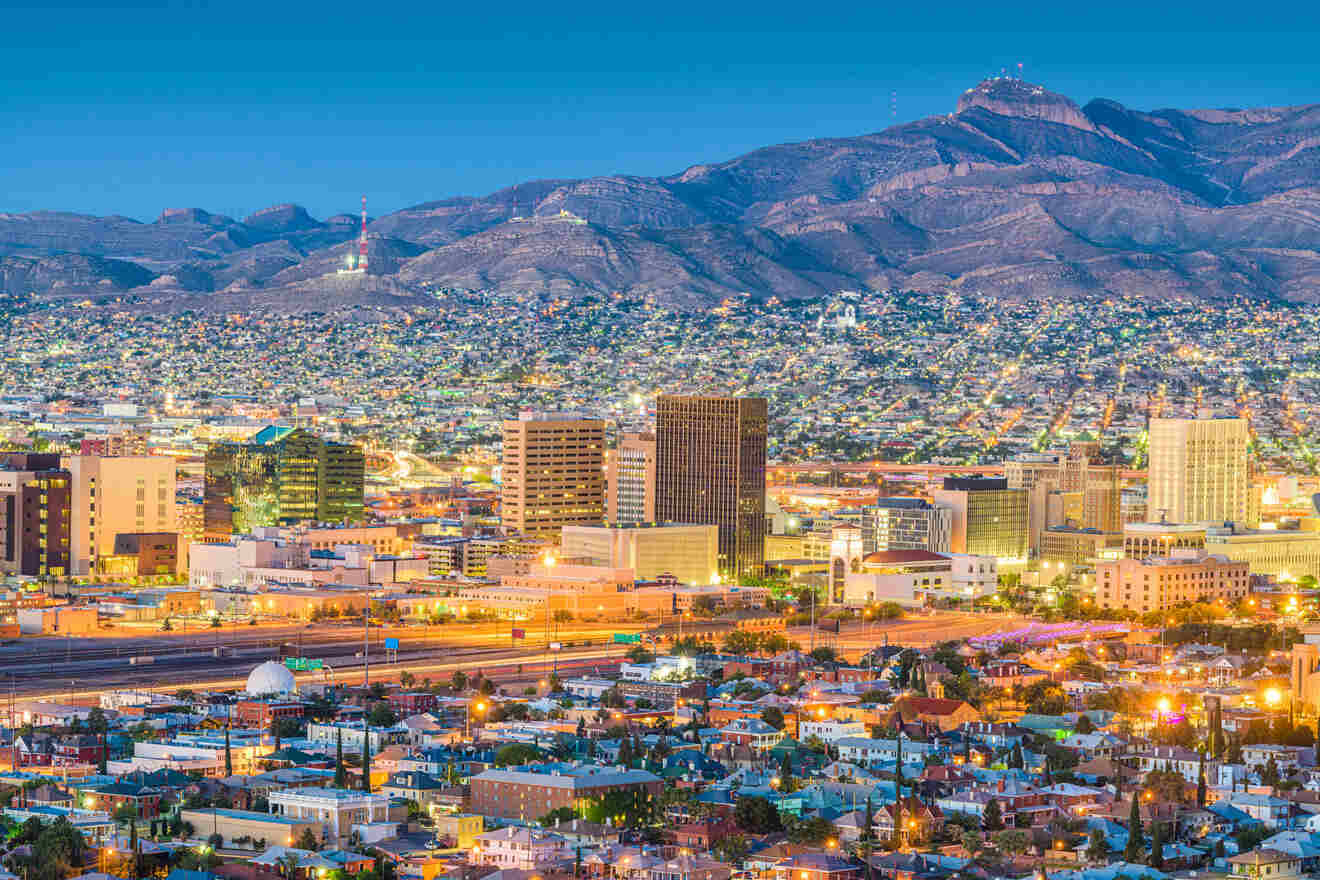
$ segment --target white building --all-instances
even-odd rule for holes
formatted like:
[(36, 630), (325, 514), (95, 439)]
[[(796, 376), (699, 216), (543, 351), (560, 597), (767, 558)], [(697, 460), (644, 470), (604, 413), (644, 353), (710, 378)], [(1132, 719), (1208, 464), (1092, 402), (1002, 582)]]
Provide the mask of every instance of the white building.
[(362, 840), (379, 840), (396, 835), (381, 826), (398, 825), (389, 821), (390, 796), (345, 789), (321, 788), (298, 788), (272, 792), (268, 797), (272, 812), (293, 819), (316, 821), (322, 823), (322, 840), (332, 847), (345, 846), (355, 830)]
[(845, 721), (830, 720), (826, 721), (802, 721), (798, 727), (798, 740), (804, 742), (813, 736), (826, 744), (833, 744), (844, 737), (859, 738), (866, 738), (869, 732), (865, 723), (860, 721)]
[(544, 870), (567, 862), (572, 856), (567, 840), (558, 834), (524, 827), (510, 826), (478, 835), (470, 857), (474, 864), (491, 866), (503, 869), (530, 870)]
[(599, 526), (563, 526), (561, 552), (565, 559), (585, 559), (595, 566), (632, 569), (637, 580), (654, 580), (664, 574), (673, 575), (679, 582), (687, 584), (709, 584), (718, 576), (717, 544), (719, 528), (715, 525), (687, 524), (616, 523)]
[(306, 739), (312, 742), (325, 744), (333, 748), (341, 735), (344, 749), (348, 751), (361, 752), (365, 740), (369, 739), (372, 753), (378, 753), (388, 745), (406, 742), (409, 734), (407, 729), (398, 725), (388, 728), (373, 727), (369, 728), (362, 722), (312, 722), (308, 724)]

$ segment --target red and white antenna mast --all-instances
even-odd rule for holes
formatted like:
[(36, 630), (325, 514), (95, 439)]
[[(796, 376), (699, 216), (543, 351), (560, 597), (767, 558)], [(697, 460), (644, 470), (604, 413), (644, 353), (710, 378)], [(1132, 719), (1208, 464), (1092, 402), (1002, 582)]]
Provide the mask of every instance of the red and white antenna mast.
[(366, 195), (362, 195), (362, 200), (361, 223), (361, 230), (359, 242), (359, 251), (357, 269), (362, 272), (366, 272), (368, 264), (367, 223)]

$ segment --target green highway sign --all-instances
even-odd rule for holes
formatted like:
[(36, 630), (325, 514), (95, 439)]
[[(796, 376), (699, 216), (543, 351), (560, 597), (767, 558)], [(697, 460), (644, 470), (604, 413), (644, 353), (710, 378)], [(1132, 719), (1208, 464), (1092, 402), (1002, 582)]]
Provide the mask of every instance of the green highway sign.
[(289, 657), (285, 659), (285, 666), (292, 671), (314, 671), (323, 669), (323, 661), (320, 659), (313, 659), (297, 657)]
[(641, 644), (641, 635), (635, 633), (631, 634), (627, 633), (613, 633), (613, 643), (620, 644)]

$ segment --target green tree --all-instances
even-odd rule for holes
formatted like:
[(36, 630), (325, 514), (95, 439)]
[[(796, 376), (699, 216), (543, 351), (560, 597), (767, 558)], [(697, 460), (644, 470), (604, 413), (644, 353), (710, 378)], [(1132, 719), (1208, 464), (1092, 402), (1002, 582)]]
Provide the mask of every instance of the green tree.
[(786, 831), (790, 841), (811, 846), (823, 846), (826, 841), (837, 837), (837, 829), (829, 820), (822, 817), (817, 816), (799, 820), (791, 821)]
[(370, 793), (372, 789), (371, 780), (371, 761), (370, 730), (368, 727), (364, 732), (361, 764), (362, 780), (362, 791)]
[(778, 706), (768, 706), (762, 712), (760, 718), (764, 722), (777, 730), (783, 730), (785, 723), (785, 717), (783, 712)]
[(80, 867), (85, 861), (86, 846), (81, 833), (62, 815), (42, 830), (33, 847), (33, 862), (28, 871), (28, 876), (34, 880), (59, 880), (72, 874), (75, 868)]
[(386, 728), (394, 726), (398, 721), (397, 715), (387, 703), (382, 702), (375, 704), (367, 715), (366, 721), (369, 726)]
[(986, 804), (982, 818), (984, 829), (989, 832), (996, 832), (1004, 829), (1002, 813), (1002, 808), (996, 799), (992, 798)]
[(224, 750), (224, 764), (226, 777), (233, 776), (233, 769), (230, 738), (230, 730), (227, 724), (225, 729)]
[(739, 797), (735, 805), (734, 820), (738, 827), (749, 833), (764, 834), (782, 830), (782, 823), (778, 810), (764, 797)]
[(343, 789), (347, 787), (347, 775), (344, 763), (344, 759), (342, 737), (342, 729), (336, 728), (336, 757), (334, 781), (334, 786), (339, 789)]
[(1197, 803), (1198, 807), (1204, 808), (1207, 800), (1207, 783), (1205, 773), (1205, 753), (1201, 751), (1199, 761), (1197, 791)]
[(319, 842), (310, 828), (305, 828), (295, 842), (295, 847), (299, 849), (314, 851), (319, 850)]
[(1149, 866), (1157, 870), (1162, 870), (1163, 866), (1163, 848), (1162, 825), (1157, 821), (1152, 821), (1151, 847), (1151, 851), (1149, 859)]
[(453, 673), (451, 680), (451, 688), (456, 692), (462, 692), (468, 687), (468, 677), (466, 673), (461, 670), (458, 670)]
[(1074, 732), (1078, 734), (1089, 734), (1094, 733), (1095, 727), (1089, 716), (1083, 714), (1079, 716), (1077, 723), (1074, 728)]
[(1128, 826), (1128, 840), (1124, 852), (1124, 860), (1131, 863), (1138, 862), (1144, 850), (1144, 840), (1139, 805), (1139, 797), (1134, 791), (1131, 802)]
[(1029, 841), (1026, 832), (1013, 829), (999, 831), (994, 837), (995, 846), (998, 850), (1011, 857), (1016, 856), (1026, 851)]
[(1089, 858), (1093, 861), (1102, 863), (1107, 861), (1110, 851), (1107, 839), (1102, 829), (1096, 828), (1091, 831), (1087, 852)]
[(535, 762), (542, 760), (544, 756), (540, 750), (530, 745), (522, 743), (515, 743), (500, 748), (496, 754), (494, 763), (498, 767), (518, 766)]
[(746, 837), (741, 834), (734, 833), (726, 835), (713, 843), (711, 849), (714, 856), (721, 861), (732, 866), (736, 869), (740, 867), (743, 860), (748, 855), (749, 847)]

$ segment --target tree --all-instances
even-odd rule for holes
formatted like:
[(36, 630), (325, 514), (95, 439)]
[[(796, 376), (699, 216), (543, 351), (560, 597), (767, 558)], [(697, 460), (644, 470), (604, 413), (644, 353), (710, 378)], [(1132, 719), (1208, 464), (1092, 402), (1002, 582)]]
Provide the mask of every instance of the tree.
[(543, 759), (543, 754), (539, 749), (524, 743), (515, 743), (500, 748), (496, 754), (494, 763), (498, 767), (517, 766), (532, 763)]
[(227, 724), (225, 729), (224, 750), (224, 757), (225, 774), (228, 778), (233, 775), (233, 769), (230, 738), (230, 730)]
[(749, 847), (746, 838), (741, 834), (734, 833), (726, 835), (713, 843), (710, 849), (716, 858), (737, 868), (748, 853)]
[(336, 729), (336, 757), (334, 781), (334, 786), (339, 789), (347, 788), (347, 776), (344, 761), (342, 737), (342, 729)]
[(739, 828), (750, 833), (763, 834), (782, 830), (782, 824), (778, 810), (764, 797), (740, 797), (735, 804), (734, 819)]
[(370, 731), (369, 728), (364, 730), (364, 735), (361, 764), (362, 780), (362, 790), (367, 793), (371, 793), (371, 763)]
[(1024, 769), (1024, 758), (1020, 743), (1014, 743), (1007, 764), (1010, 769)]
[(1018, 855), (1026, 851), (1029, 841), (1026, 832), (1013, 829), (999, 831), (994, 837), (995, 847), (1010, 857)]
[(305, 828), (296, 841), (295, 847), (302, 850), (317, 851), (319, 848), (319, 842), (310, 828)]
[(482, 677), (479, 689), (480, 693), (484, 696), (490, 696), (495, 693), (496, 687), (494, 681), (488, 678)]
[(996, 799), (992, 798), (986, 804), (982, 818), (984, 829), (989, 832), (996, 832), (1004, 829), (1004, 827), (1001, 807)]
[(416, 681), (415, 675), (406, 670), (400, 673), (399, 680), (401, 687), (405, 689), (411, 689)]
[(791, 793), (796, 788), (791, 759), (790, 754), (786, 752), (783, 756), (780, 766), (779, 773), (780, 782), (779, 789), (782, 793)]
[(137, 880), (140, 876), (140, 849), (136, 819), (130, 820), (129, 867), (129, 880)]
[(1106, 862), (1108, 858), (1110, 851), (1107, 839), (1102, 829), (1096, 828), (1091, 831), (1087, 852), (1088, 856), (1092, 861), (1101, 862)]
[(1095, 731), (1095, 727), (1089, 716), (1083, 714), (1079, 716), (1077, 723), (1074, 728), (1074, 732), (1078, 734), (1090, 734)]
[(1197, 801), (1198, 807), (1204, 808), (1207, 797), (1207, 785), (1205, 773), (1205, 753), (1201, 751), (1199, 762), (1197, 790)]
[(458, 670), (453, 673), (451, 680), (451, 688), (456, 692), (462, 692), (468, 687), (468, 677), (466, 673), (461, 670)]
[(829, 820), (822, 817), (817, 816), (795, 821), (791, 821), (787, 829), (787, 836), (791, 842), (815, 846), (822, 846), (826, 841), (837, 837), (837, 829)]
[(729, 632), (724, 639), (722, 645), (723, 650), (727, 653), (740, 656), (755, 653), (760, 645), (760, 636), (755, 633), (736, 629)]
[(1163, 866), (1163, 850), (1162, 827), (1158, 821), (1152, 821), (1152, 828), (1151, 851), (1149, 861), (1149, 866), (1157, 870), (1162, 870)]
[(778, 706), (768, 706), (762, 712), (760, 718), (764, 722), (777, 730), (783, 730), (785, 723), (785, 717), (783, 712)]
[(834, 648), (827, 646), (821, 646), (811, 651), (809, 656), (818, 663), (831, 663), (837, 661), (837, 654)]
[(1136, 863), (1140, 858), (1144, 849), (1144, 840), (1139, 805), (1139, 795), (1134, 791), (1131, 801), (1128, 828), (1128, 840), (1124, 852), (1124, 861)]
[(367, 715), (366, 719), (368, 726), (385, 728), (392, 727), (399, 721), (397, 715), (387, 703), (382, 702), (375, 704)]

